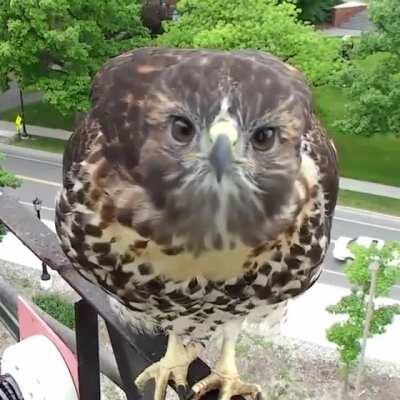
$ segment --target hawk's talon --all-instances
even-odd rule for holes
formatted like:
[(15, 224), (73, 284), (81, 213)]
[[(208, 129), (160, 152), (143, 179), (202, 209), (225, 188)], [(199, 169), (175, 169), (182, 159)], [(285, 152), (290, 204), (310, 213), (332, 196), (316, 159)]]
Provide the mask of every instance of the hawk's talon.
[(188, 386), (186, 385), (179, 385), (176, 387), (176, 391), (178, 395), (179, 399), (180, 400), (185, 400), (187, 398)]
[(195, 395), (195, 393), (192, 389), (191, 387), (187, 392), (184, 400), (192, 400)]
[(168, 383), (170, 380), (174, 382), (178, 392), (180, 399), (184, 398), (186, 393), (187, 383), (186, 379), (188, 368), (191, 363), (198, 355), (201, 350), (197, 344), (190, 344), (185, 347), (176, 335), (171, 334), (169, 338), (167, 350), (165, 356), (159, 361), (149, 366), (136, 378), (135, 383), (139, 390), (143, 391), (147, 382), (151, 379), (154, 379), (155, 383), (155, 387), (154, 400), (164, 400)]
[(198, 400), (206, 393), (216, 389), (220, 390), (218, 400), (228, 400), (237, 395), (250, 395), (253, 400), (261, 400), (263, 399), (261, 387), (259, 385), (250, 383), (243, 382), (238, 375), (229, 375), (216, 371), (212, 371), (210, 375), (195, 384), (192, 388), (193, 393), (192, 400)]

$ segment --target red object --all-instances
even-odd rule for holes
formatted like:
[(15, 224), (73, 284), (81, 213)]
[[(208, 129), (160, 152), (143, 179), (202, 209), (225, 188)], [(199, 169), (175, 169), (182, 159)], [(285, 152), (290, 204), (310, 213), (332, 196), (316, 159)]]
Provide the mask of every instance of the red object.
[(20, 336), (20, 340), (36, 335), (41, 335), (47, 337), (55, 345), (62, 356), (68, 368), (74, 382), (77, 393), (79, 393), (78, 368), (78, 363), (75, 354), (70, 350), (53, 330), (46, 324), (29, 304), (19, 296), (18, 301), (18, 315)]

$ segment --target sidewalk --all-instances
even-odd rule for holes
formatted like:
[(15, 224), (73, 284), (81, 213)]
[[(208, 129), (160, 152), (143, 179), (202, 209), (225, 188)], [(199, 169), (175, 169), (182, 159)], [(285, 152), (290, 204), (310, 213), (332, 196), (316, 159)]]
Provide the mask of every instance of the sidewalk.
[[(45, 137), (54, 138), (62, 140), (68, 140), (72, 133), (68, 131), (59, 129), (41, 127), (41, 126), (30, 125), (26, 125), (27, 132), (31, 135)], [(11, 133), (14, 136), (16, 133), (15, 123), (11, 122), (0, 120), (0, 136), (5, 136), (9, 137)]]
[[(290, 301), (289, 305), (287, 322), (282, 327), (281, 333), (285, 336), (306, 342), (313, 343), (327, 347), (334, 348), (333, 344), (327, 341), (325, 333), (326, 329), (332, 325), (335, 321), (340, 321), (340, 317), (334, 316), (330, 314), (326, 311), (326, 307), (335, 303), (345, 295), (351, 293), (348, 289), (321, 283), (316, 283), (313, 287), (304, 294)], [(367, 348), (367, 357), (370, 358), (394, 363), (400, 366), (400, 346), (398, 346), (399, 341), (400, 323), (399, 315), (384, 335), (375, 337), (369, 340)], [(31, 268), (41, 270), (41, 263), (37, 257), (28, 249), (13, 235), (9, 232), (0, 245), (0, 259)], [(48, 227), (54, 231), (54, 224), (52, 221), (42, 220)], [(382, 303), (400, 303), (390, 299), (384, 299)], [(268, 332), (265, 333), (268, 338)]]
[[(343, 320), (343, 317), (330, 315), (326, 310), (326, 307), (336, 303), (344, 296), (350, 293), (349, 289), (339, 287), (321, 283), (316, 283), (309, 291), (290, 302), (287, 321), (282, 330), (282, 335), (332, 348), (336, 347), (326, 339), (326, 329), (334, 323)], [(366, 354), (369, 358), (390, 362), (400, 365), (400, 348), (399, 343), (400, 321), (400, 316), (396, 316), (392, 325), (390, 325), (385, 334), (372, 337), (368, 342)], [(383, 299), (380, 304), (399, 304), (398, 301), (390, 299)]]
[(361, 30), (351, 29), (337, 27), (334, 27), (330, 28), (326, 28), (320, 31), (324, 34), (328, 36), (341, 37), (348, 36), (357, 37), (361, 36), (363, 32)]
[(340, 188), (357, 192), (383, 196), (392, 198), (396, 199), (400, 199), (400, 187), (397, 187), (381, 184), (364, 181), (355, 180), (353, 179), (340, 177)]
[[(6, 261), (14, 263), (23, 266), (39, 270), (43, 269), (42, 268), (42, 264), (40, 260), (36, 257), (34, 253), (30, 251), (27, 247), (22, 244), (17, 237), (10, 233), (7, 233), (6, 235), (0, 243), (0, 259)], [(49, 228), (55, 233), (55, 229), (54, 222), (46, 219), (40, 220)]]

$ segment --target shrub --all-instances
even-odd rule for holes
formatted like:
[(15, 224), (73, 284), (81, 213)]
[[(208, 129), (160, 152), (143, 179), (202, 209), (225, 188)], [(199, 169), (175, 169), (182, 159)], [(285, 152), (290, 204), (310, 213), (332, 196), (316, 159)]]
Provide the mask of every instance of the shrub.
[(196, 48), (229, 49), (256, 49), (270, 52), (302, 70), (313, 84), (321, 84), (330, 81), (333, 72), (339, 69), (341, 64), (339, 55), (340, 43), (336, 40), (325, 37), (314, 31), (312, 27), (298, 20), (299, 11), (294, 4), (284, 2), (278, 4), (278, 0), (238, 0), (228, 2), (224, 0), (180, 0), (177, 5), (180, 16), (179, 21), (168, 21), (164, 23), (165, 33), (159, 36), (157, 40), (158, 45), (185, 48), (192, 47)]

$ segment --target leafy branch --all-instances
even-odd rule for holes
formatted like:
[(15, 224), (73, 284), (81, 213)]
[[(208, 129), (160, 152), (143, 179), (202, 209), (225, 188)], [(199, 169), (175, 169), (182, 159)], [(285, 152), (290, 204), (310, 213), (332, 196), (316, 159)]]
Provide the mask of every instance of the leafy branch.
[(352, 287), (351, 294), (344, 297), (336, 304), (326, 308), (329, 313), (346, 317), (344, 321), (334, 323), (327, 331), (327, 339), (336, 345), (339, 353), (341, 366), (344, 376), (344, 387), (342, 392), (343, 396), (347, 396), (349, 384), (349, 376), (356, 366), (359, 365), (359, 375), (356, 382), (359, 383), (362, 369), (367, 339), (375, 335), (384, 334), (396, 315), (400, 315), (400, 306), (396, 304), (382, 305), (376, 305), (376, 297), (388, 296), (393, 286), (400, 282), (400, 242), (389, 242), (380, 249), (374, 246), (369, 248), (353, 245), (351, 250), (355, 257), (353, 261), (349, 262), (345, 268), (346, 276)]

